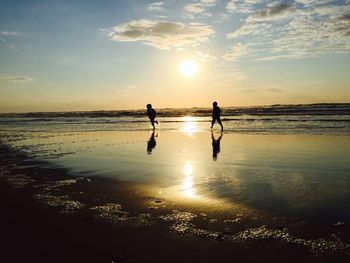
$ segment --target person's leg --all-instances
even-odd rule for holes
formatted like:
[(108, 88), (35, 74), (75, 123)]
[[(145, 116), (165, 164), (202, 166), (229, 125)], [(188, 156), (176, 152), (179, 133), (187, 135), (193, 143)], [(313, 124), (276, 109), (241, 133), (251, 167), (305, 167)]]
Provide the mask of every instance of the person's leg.
[(220, 125), (222, 130), (223, 130), (223, 126), (221, 120), (222, 119), (217, 119), (217, 120)]
[(155, 128), (154, 121), (155, 120), (151, 119), (151, 123), (153, 127), (154, 130)]
[(212, 119), (211, 125), (211, 129), (212, 129), (215, 122), (215, 119)]

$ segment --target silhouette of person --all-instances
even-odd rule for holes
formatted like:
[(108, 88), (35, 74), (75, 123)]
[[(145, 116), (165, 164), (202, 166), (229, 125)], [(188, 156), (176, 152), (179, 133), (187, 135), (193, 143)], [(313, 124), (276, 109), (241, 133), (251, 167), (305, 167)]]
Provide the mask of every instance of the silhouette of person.
[(215, 101), (214, 100), (213, 105), (212, 118), (211, 129), (212, 129), (215, 122), (216, 121), (220, 124), (222, 131), (223, 129), (223, 125), (222, 125), (220, 117), (221, 113), (221, 110), (218, 105), (217, 107), (217, 102)]
[[(156, 146), (155, 133), (154, 129), (151, 135), (151, 136), (147, 142), (147, 154), (151, 155), (153, 150)], [(157, 138), (157, 135), (156, 136)]]
[(155, 128), (154, 122), (155, 123), (158, 125), (158, 123), (159, 122), (155, 121), (156, 115), (156, 111), (153, 109), (151, 104), (148, 104), (146, 105), (147, 109), (147, 113), (151, 123), (153, 127), (154, 130)]
[(214, 161), (218, 160), (217, 159), (217, 157), (220, 152), (220, 142), (222, 138), (223, 134), (222, 131), (220, 134), (218, 138), (216, 140), (212, 131), (212, 149), (213, 153), (212, 156)]

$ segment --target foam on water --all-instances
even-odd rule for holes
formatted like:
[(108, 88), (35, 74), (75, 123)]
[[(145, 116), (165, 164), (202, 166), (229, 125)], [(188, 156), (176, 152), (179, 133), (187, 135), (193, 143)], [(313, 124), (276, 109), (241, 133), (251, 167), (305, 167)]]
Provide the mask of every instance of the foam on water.
[(93, 212), (96, 218), (98, 218), (118, 226), (131, 226), (135, 227), (148, 226), (153, 224), (152, 218), (151, 214), (147, 213), (140, 213), (135, 216), (130, 216), (129, 212), (122, 210), (122, 206), (120, 204), (112, 203), (107, 203), (107, 204), (91, 207), (89, 210)]
[(75, 200), (71, 200), (68, 195), (58, 195), (60, 196), (53, 195), (49, 193), (43, 193), (41, 194), (36, 194), (35, 193), (34, 198), (46, 205), (53, 207), (59, 208), (61, 213), (72, 213), (82, 209), (85, 206), (80, 202)]
[(228, 241), (238, 243), (247, 242), (255, 240), (259, 240), (272, 239), (295, 245), (300, 245), (308, 248), (312, 252), (316, 254), (331, 253), (340, 252), (350, 256), (350, 244), (342, 242), (340, 239), (335, 236), (334, 240), (329, 240), (322, 238), (313, 240), (309, 239), (295, 237), (288, 233), (287, 227), (282, 230), (271, 229), (264, 225), (256, 228), (248, 228), (240, 232), (233, 234), (223, 233), (225, 232), (212, 231), (198, 227), (190, 221), (198, 216), (192, 213), (173, 210), (172, 213), (159, 217), (164, 221), (172, 223), (171, 230), (179, 234), (186, 235), (193, 235), (221, 241)]

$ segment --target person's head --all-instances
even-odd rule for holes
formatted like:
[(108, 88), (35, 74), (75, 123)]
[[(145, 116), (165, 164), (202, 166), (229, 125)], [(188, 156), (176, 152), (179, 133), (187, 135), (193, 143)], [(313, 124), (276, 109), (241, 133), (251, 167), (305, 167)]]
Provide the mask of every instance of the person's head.
[(217, 107), (217, 102), (215, 100), (213, 103), (213, 107)]
[(152, 105), (150, 104), (148, 104), (146, 105), (147, 109), (151, 109), (152, 107)]

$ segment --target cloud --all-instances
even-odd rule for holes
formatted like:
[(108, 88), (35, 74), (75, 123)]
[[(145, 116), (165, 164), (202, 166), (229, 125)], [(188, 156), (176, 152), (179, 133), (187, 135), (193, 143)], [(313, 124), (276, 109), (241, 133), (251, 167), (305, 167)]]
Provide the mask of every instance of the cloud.
[(255, 14), (254, 18), (260, 20), (274, 19), (278, 18), (282, 18), (282, 16), (288, 15), (288, 13), (292, 12), (296, 9), (292, 6), (294, 5), (283, 3), (279, 3), (279, 4), (267, 7), (266, 9), (259, 12)]
[(346, 21), (350, 22), (350, 12), (346, 13), (338, 17), (337, 19), (342, 21)]
[(246, 48), (242, 43), (239, 43), (234, 46), (230, 48), (230, 50), (223, 55), (223, 58), (228, 61), (231, 61), (236, 60), (241, 57), (247, 53)]
[(155, 21), (143, 19), (135, 20), (118, 25), (109, 30), (108, 36), (113, 40), (118, 41), (141, 41), (145, 44), (161, 49), (166, 50), (188, 46), (196, 46), (205, 41), (212, 35), (215, 33), (214, 29), (210, 26), (199, 23), (194, 23), (186, 24), (178, 22), (171, 22)]
[(184, 7), (185, 10), (190, 13), (194, 14), (198, 14), (204, 12), (204, 5), (201, 3), (196, 3), (192, 4), (189, 4)]
[(333, 3), (337, 1), (335, 0), (295, 0), (295, 2), (302, 4), (306, 6), (319, 5), (323, 5)]
[(22, 51), (6, 40), (7, 38), (5, 37), (10, 36), (15, 36), (19, 35), (19, 33), (14, 31), (3, 31), (1, 32), (0, 33), (0, 41), (4, 43), (9, 47), (15, 51), (19, 54), (26, 58), (27, 60), (31, 61), (30, 57), (28, 56)]
[(196, 51), (196, 53), (195, 51), (196, 55), (200, 57), (201, 59), (206, 60), (215, 60), (218, 58), (208, 52), (204, 52)]
[(1, 33), (0, 31), (0, 35), (3, 36), (17, 36), (20, 34), (18, 32), (12, 31), (2, 31)]
[(231, 32), (226, 34), (226, 35), (228, 39), (232, 38), (239, 37), (247, 35), (255, 35), (259, 33), (259, 32), (262, 28), (267, 29), (265, 28), (271, 27), (271, 25), (266, 23), (260, 23), (258, 24), (254, 22), (249, 21), (243, 24), (235, 30)]
[(212, 15), (211, 13), (207, 12), (207, 9), (216, 5), (216, 0), (201, 0), (195, 3), (185, 5), (184, 9), (187, 13), (187, 15), (190, 19), (194, 19), (195, 17), (195, 15), (200, 15), (208, 17), (211, 17)]
[(257, 88), (246, 88), (238, 90), (241, 92), (254, 93), (284, 93), (285, 91), (285, 90), (280, 88), (274, 87), (267, 88), (261, 87)]
[(231, 0), (226, 4), (226, 8), (229, 12), (233, 12), (237, 10), (237, 6), (234, 0)]
[(330, 1), (320, 1), (324, 3), (319, 5), (319, 1), (305, 1), (304, 5), (288, 4), (275, 4), (267, 6), (264, 10), (247, 16), (242, 25), (237, 27), (226, 35), (226, 37), (238, 41), (249, 47), (249, 55), (257, 60), (262, 61), (281, 59), (299, 59), (307, 57), (315, 57), (321, 54), (328, 53), (333, 53), (350, 52), (350, 6), (347, 4), (326, 4)]
[(247, 79), (246, 75), (242, 74), (244, 73), (239, 72), (236, 72), (232, 73), (232, 76), (234, 80), (242, 80)]
[(0, 80), (6, 81), (14, 83), (22, 83), (34, 80), (32, 78), (25, 76), (0, 76)]
[(163, 11), (165, 9), (163, 8), (164, 2), (155, 2), (150, 4), (149, 3), (148, 8), (149, 10), (159, 12), (159, 11)]
[(261, 0), (241, 0), (239, 1), (235, 0), (231, 0), (226, 4), (226, 8), (228, 12), (232, 13), (236, 12), (245, 14), (249, 14), (254, 13), (256, 9), (256, 5), (261, 3), (263, 1)]
[(212, 6), (216, 5), (216, 1), (218, 0), (200, 0), (201, 3), (207, 6)]

